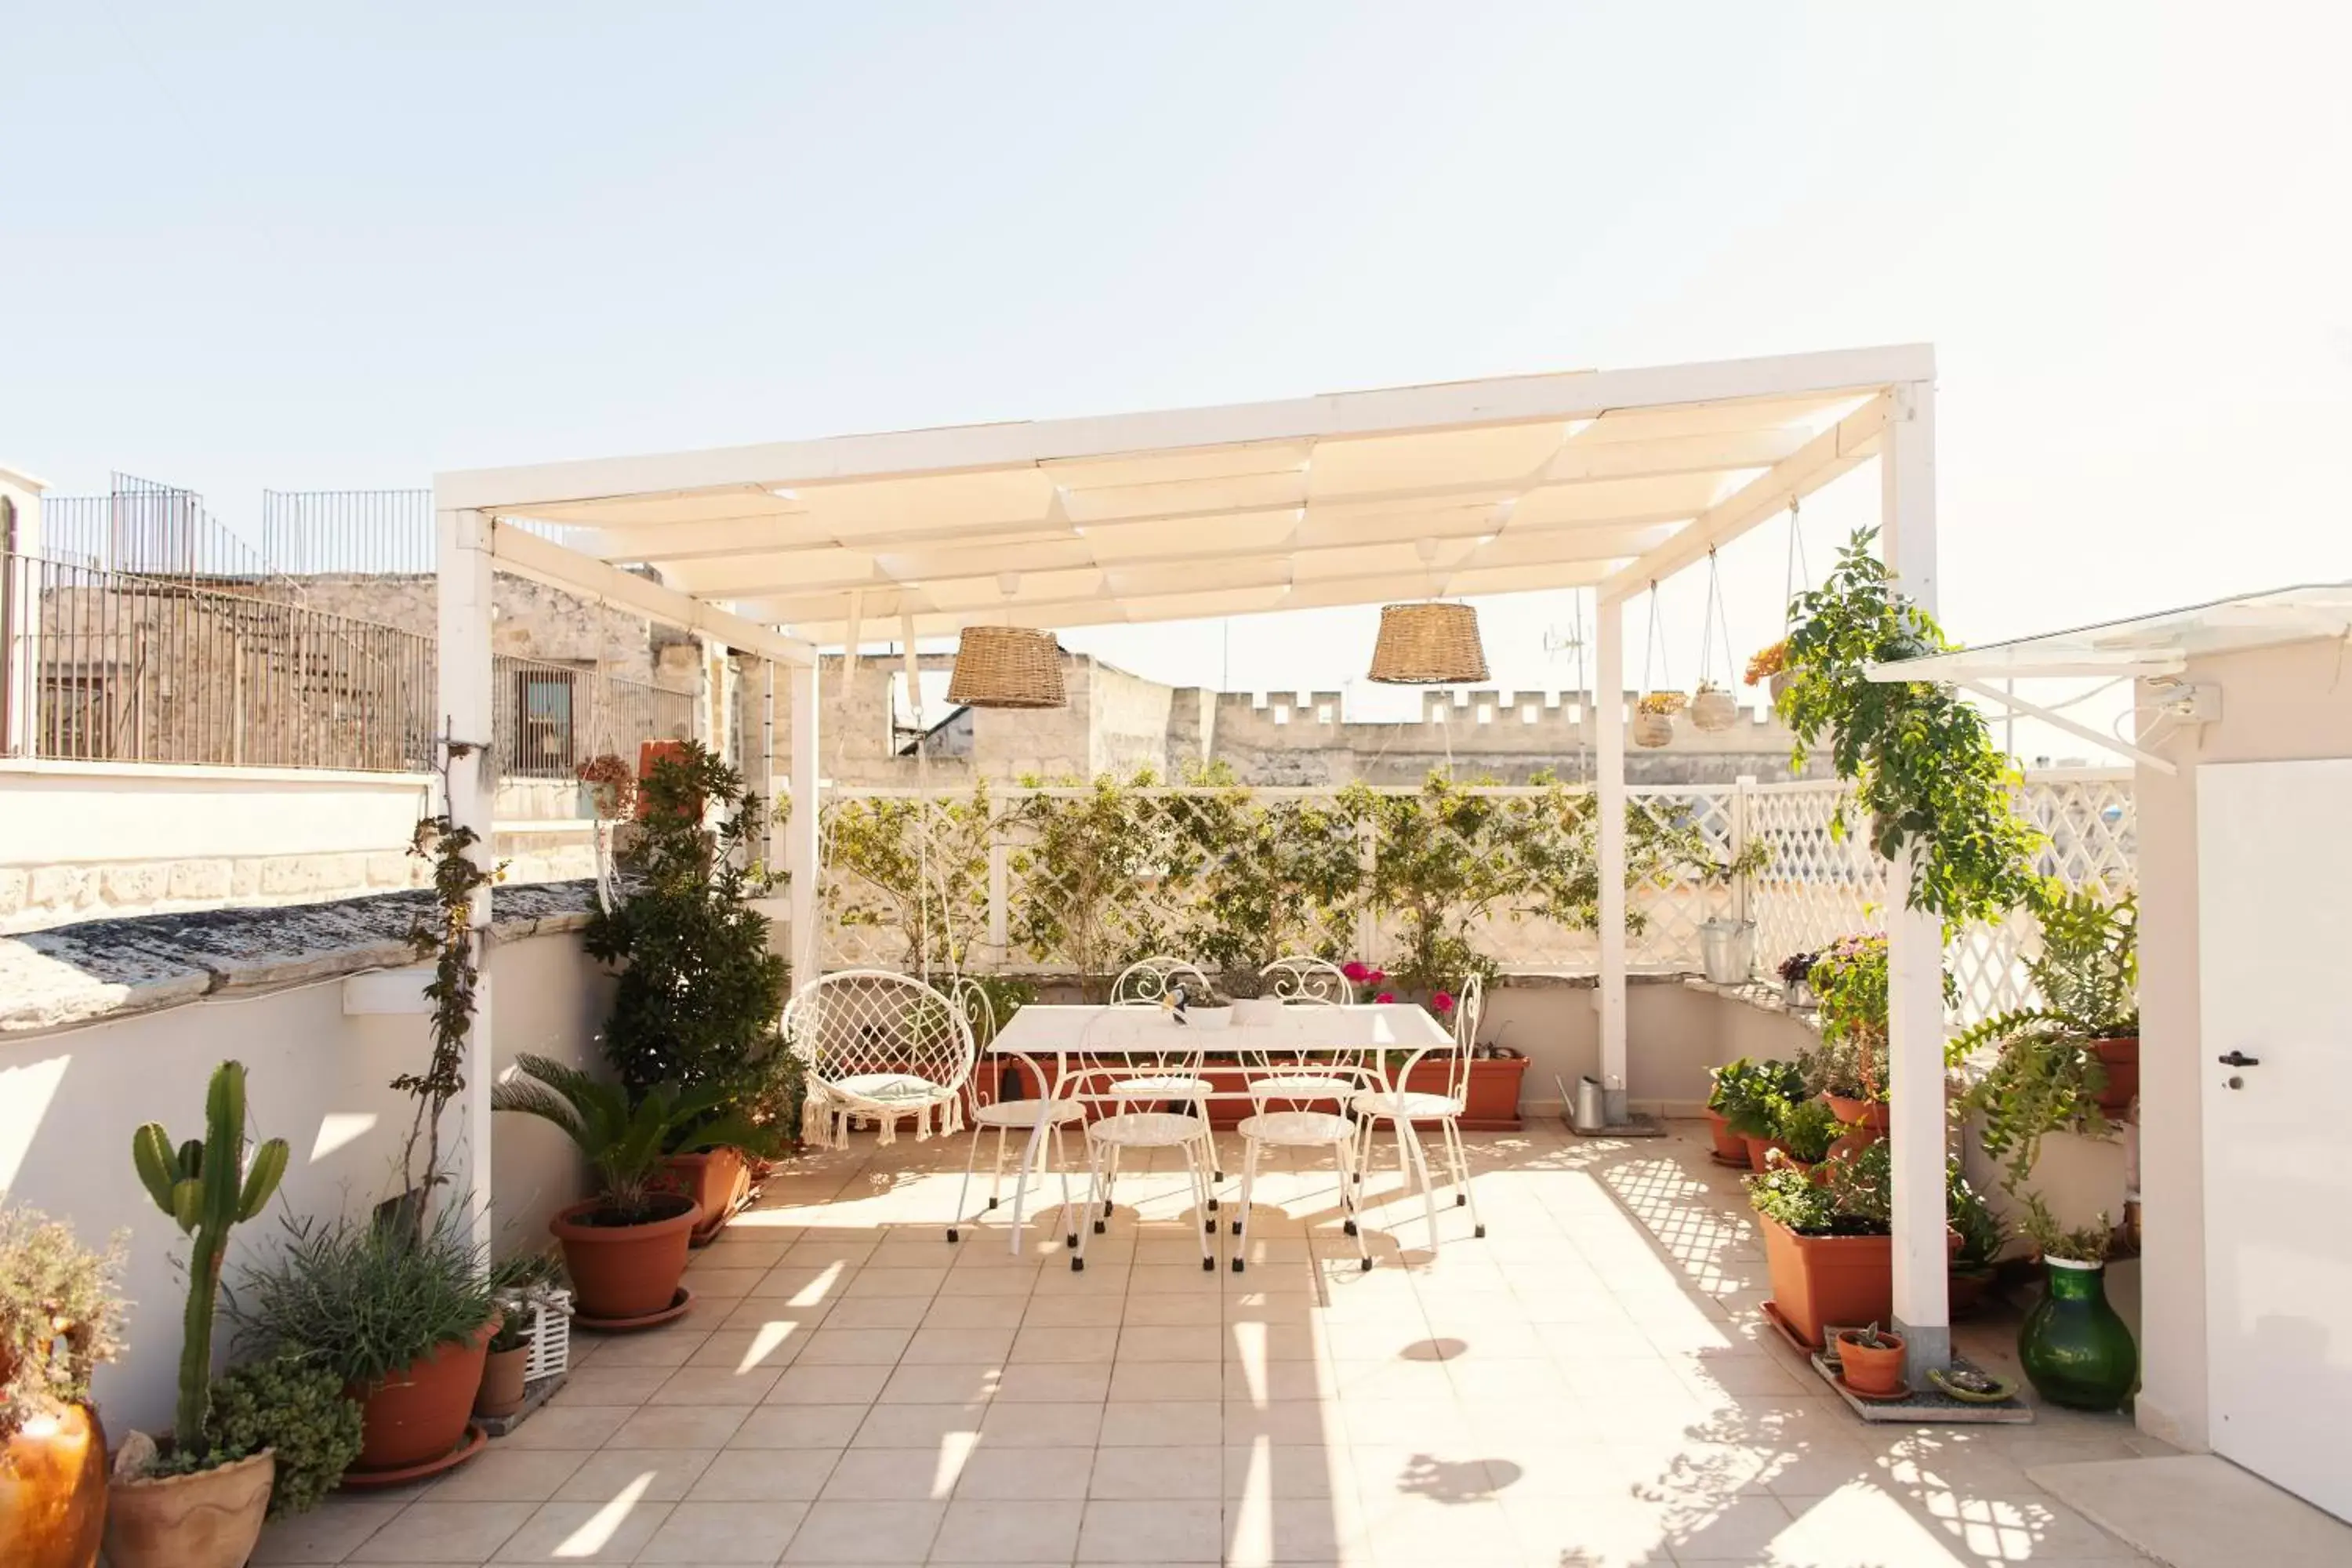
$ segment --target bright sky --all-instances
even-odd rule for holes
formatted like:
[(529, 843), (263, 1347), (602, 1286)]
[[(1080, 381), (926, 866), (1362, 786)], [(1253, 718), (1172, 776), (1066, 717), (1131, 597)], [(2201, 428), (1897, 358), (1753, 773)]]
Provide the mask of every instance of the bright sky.
[[(1942, 608), (1954, 633), (1974, 642), (2297, 581), (2352, 577), (2342, 470), (2352, 447), (2351, 7), (2332, 5), (1187, 5), (163, 6), (93, 3), (16, 8), (0, 115), (0, 458), (80, 492), (117, 468), (200, 489), (233, 525), (255, 526), (260, 489), (423, 485), (436, 469), (917, 426), (1250, 400), (1387, 384), (1922, 340), (1938, 346)], [(1228, 657), (1235, 687), (1331, 687), (1362, 671), (1370, 611), (1234, 621)], [(1559, 595), (1489, 603), (1488, 655), (1505, 685), (1564, 686), (1575, 669), (1543, 645), (1572, 615)], [(1215, 626), (1071, 634), (1067, 641), (1164, 679), (1215, 682), (1228, 665), (1224, 629)], [(1776, 523), (1723, 559), (1736, 656), (1777, 636), (1787, 540)], [(1696, 675), (1704, 573), (1668, 585), (1663, 630), (1674, 684)], [(1813, 571), (1876, 501), (1866, 468), (1807, 512)]]

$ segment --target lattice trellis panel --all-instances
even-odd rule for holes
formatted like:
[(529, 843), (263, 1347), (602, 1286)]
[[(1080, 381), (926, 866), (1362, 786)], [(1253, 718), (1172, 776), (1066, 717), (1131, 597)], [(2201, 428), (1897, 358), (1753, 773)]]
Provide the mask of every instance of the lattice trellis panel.
[(1789, 954), (1819, 951), (1842, 934), (1881, 928), (1885, 897), (1885, 866), (1858, 837), (1833, 835), (1832, 825), (1848, 793), (1843, 784), (1830, 782), (1753, 786), (1742, 797), (1749, 836), (1767, 846), (1770, 858), (1750, 880), (1749, 913), (1759, 925), (1756, 952), (1759, 966), (1768, 972)]

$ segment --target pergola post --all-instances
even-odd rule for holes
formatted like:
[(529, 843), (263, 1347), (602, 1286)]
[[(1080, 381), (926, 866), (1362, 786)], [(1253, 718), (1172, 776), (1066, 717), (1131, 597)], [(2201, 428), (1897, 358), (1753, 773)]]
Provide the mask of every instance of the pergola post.
[[(446, 812), (453, 825), (478, 836), (468, 858), (487, 869), (494, 863), (494, 800), (488, 754), (494, 730), (492, 635), (493, 565), (489, 519), (472, 510), (438, 510), (436, 513), (438, 580), (437, 625), (439, 710), (444, 729), (435, 742), (452, 745), (446, 763)], [(487, 1252), (493, 1241), (491, 1090), (495, 1078), (491, 988), (486, 940), (491, 919), (491, 892), (487, 884), (473, 895), (473, 936), (483, 968), (468, 1032), (463, 1130), (476, 1243)]]
[(1624, 772), (1625, 714), (1623, 676), (1623, 601), (1596, 595), (1597, 669), (1591, 702), (1595, 742), (1599, 901), (1599, 1058), (1607, 1121), (1617, 1124), (1628, 1120), (1626, 981), (1626, 792)]
[[(1907, 1347), (1907, 1374), (1916, 1386), (1927, 1370), (1949, 1365), (1950, 1340), (1948, 1285), (1942, 924), (1939, 916), (1908, 908), (1911, 850), (1907, 849), (1888, 876), (1890, 1150), (1892, 1164), (1893, 1316)], [(1932, 384), (1922, 381), (1900, 385), (1882, 452), (1881, 550), (1903, 593), (1931, 615), (1937, 605)]]
[(791, 668), (790, 795), (793, 808), (786, 831), (785, 864), (792, 879), (789, 894), (793, 965), (791, 984), (797, 994), (818, 978), (819, 782), (818, 778), (820, 669), (814, 658)]

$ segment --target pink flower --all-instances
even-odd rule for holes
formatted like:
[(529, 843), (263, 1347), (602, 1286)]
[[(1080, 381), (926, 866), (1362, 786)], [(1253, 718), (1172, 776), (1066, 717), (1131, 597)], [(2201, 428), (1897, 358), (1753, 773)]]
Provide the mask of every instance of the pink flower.
[(1451, 1011), (1455, 1005), (1455, 999), (1451, 994), (1439, 990), (1432, 994), (1429, 1004), (1431, 1009), (1434, 1012), (1442, 1014)]
[(1392, 1005), (1396, 999), (1393, 994), (1385, 991), (1377, 994), (1374, 999), (1375, 1003), (1381, 1005)]
[(1364, 978), (1366, 983), (1377, 985), (1384, 982), (1388, 977), (1385, 971), (1378, 968), (1370, 969)]
[(1351, 983), (1360, 984), (1365, 983), (1369, 979), (1370, 972), (1365, 964), (1359, 961), (1350, 961), (1342, 967), (1343, 976)]

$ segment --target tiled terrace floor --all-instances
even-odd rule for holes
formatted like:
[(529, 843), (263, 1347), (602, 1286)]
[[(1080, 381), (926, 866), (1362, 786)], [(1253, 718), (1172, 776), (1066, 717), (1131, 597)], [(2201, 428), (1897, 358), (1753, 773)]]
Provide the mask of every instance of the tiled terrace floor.
[[(1765, 1272), (1735, 1177), (1707, 1165), (1702, 1139), (1598, 1143), (1537, 1130), (1472, 1139), (1487, 1239), (1472, 1240), (1466, 1210), (1442, 1210), (1443, 1251), (1430, 1257), (1419, 1202), (1389, 1201), (1371, 1213), (1377, 1268), (1360, 1273), (1322, 1170), (1262, 1176), (1247, 1272), (1230, 1272), (1231, 1235), (1214, 1237), (1218, 1268), (1203, 1272), (1180, 1173), (1128, 1177), (1118, 1215), (1075, 1274), (1046, 1210), (1019, 1260), (992, 1224), (943, 1239), (962, 1142), (856, 1145), (803, 1163), (694, 1263), (695, 1310), (679, 1324), (634, 1337), (580, 1336), (572, 1381), (547, 1407), (473, 1465), (409, 1494), (339, 1500), (266, 1537), (260, 1563), (1171, 1563), (1993, 1565), (2138, 1562), (2136, 1552), (2032, 1484), (2027, 1466), (2162, 1451), (2123, 1421), (2045, 1410), (2032, 1427), (1865, 1428), (1832, 1401), (1759, 1321)], [(1979, 1360), (2008, 1364), (2012, 1326), (1995, 1324), (1964, 1342)], [(1374, 1178), (1375, 1197), (1396, 1198), (1393, 1168)]]

